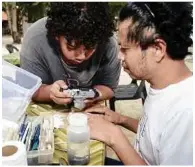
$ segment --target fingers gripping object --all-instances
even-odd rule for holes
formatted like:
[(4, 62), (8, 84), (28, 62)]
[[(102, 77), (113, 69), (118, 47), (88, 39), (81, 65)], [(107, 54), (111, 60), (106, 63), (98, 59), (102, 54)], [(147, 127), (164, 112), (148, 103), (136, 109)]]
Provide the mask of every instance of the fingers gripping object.
[(60, 91), (63, 92), (63, 91), (69, 94), (70, 97), (73, 98), (74, 107), (79, 109), (81, 110), (85, 108), (85, 104), (84, 101), (86, 99), (95, 98), (99, 96), (99, 94), (96, 89), (92, 88), (93, 89), (89, 88), (79, 88), (73, 89), (67, 88), (69, 89), (60, 88)]

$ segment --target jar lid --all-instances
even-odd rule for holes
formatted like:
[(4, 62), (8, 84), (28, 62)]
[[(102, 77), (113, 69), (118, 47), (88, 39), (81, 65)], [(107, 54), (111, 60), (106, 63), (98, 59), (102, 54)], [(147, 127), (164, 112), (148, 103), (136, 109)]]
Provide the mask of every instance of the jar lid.
[(77, 126), (86, 126), (88, 122), (88, 118), (86, 114), (80, 113), (70, 113), (67, 118), (68, 121), (70, 125)]

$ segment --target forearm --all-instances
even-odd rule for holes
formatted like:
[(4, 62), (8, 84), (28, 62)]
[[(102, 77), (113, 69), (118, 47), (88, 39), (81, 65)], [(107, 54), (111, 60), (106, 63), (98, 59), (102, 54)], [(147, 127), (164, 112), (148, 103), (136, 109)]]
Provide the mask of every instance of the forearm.
[(34, 94), (32, 99), (35, 101), (44, 102), (51, 102), (52, 101), (50, 97), (50, 93), (51, 85), (42, 84), (39, 89), (34, 93), (36, 94)]
[(99, 93), (100, 91), (101, 96), (97, 98), (97, 101), (100, 101), (109, 99), (113, 97), (114, 93), (111, 88), (108, 87), (103, 85), (95, 85), (94, 87)]
[(111, 146), (115, 152), (118, 156), (120, 160), (125, 164), (123, 165), (147, 165), (146, 163), (139, 155), (129, 142), (125, 135), (123, 134), (121, 130), (118, 130), (117, 136), (113, 138), (115, 139), (114, 140)]
[(120, 119), (119, 124), (120, 125), (126, 128), (127, 129), (128, 129), (134, 132), (135, 133), (137, 133), (138, 126), (139, 122), (139, 120), (132, 118), (126, 116), (120, 115)]

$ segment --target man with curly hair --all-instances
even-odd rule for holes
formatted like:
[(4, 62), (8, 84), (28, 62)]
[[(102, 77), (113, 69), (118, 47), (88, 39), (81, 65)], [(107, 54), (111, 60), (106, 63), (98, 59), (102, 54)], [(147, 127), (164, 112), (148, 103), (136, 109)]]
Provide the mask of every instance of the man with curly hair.
[[(122, 162), (126, 165), (193, 165), (193, 78), (192, 73), (185, 64), (184, 60), (188, 53), (188, 49), (192, 44), (192, 40), (190, 36), (192, 33), (193, 22), (192, 13), (192, 3), (186, 2), (159, 2), (135, 3), (128, 3), (121, 11), (119, 18), (119, 40), (122, 64), (126, 72), (133, 78), (146, 80), (150, 83), (150, 87), (147, 98), (144, 104), (143, 115), (139, 121), (129, 117), (121, 115), (116, 112), (112, 112), (105, 107), (97, 106), (85, 111), (88, 112), (98, 112), (105, 115), (102, 117), (90, 114), (89, 121), (91, 131), (90, 133), (92, 138), (100, 140), (112, 147)], [(136, 133), (137, 133), (134, 149), (131, 145), (121, 130), (116, 124), (120, 125)]]
[(119, 49), (118, 50), (118, 45), (113, 35), (114, 27), (112, 20), (109, 14), (108, 3), (98, 2), (100, 3), (80, 2), (54, 2), (50, 4), (50, 9), (48, 12), (48, 17), (43, 18), (34, 23), (28, 30), (24, 37), (22, 48), (20, 55), (21, 59), (21, 67), (26, 70), (38, 76), (42, 79), (42, 85), (34, 95), (33, 99), (37, 101), (53, 101), (58, 104), (69, 104), (72, 100), (65, 92), (61, 92), (59, 88), (65, 88), (69, 85), (76, 87), (84, 87), (95, 88), (99, 93), (99, 97), (91, 100), (87, 100), (86, 103), (88, 103), (111, 98), (113, 95), (113, 89), (117, 86), (120, 74), (121, 65), (120, 64), (120, 60), (117, 58)]

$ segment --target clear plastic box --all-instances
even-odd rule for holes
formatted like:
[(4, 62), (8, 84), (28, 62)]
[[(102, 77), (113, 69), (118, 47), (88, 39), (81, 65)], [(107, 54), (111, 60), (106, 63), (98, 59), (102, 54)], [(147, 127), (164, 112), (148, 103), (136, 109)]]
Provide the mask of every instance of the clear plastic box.
[(17, 122), (21, 117), (22, 116), (31, 100), (32, 97), (36, 90), (40, 87), (41, 83), (41, 78), (31, 73), (11, 64), (3, 60), (2, 61), (2, 117), (11, 121)]
[(42, 126), (42, 122), (43, 118), (50, 119), (50, 128), (48, 130), (50, 133), (49, 137), (50, 139), (51, 148), (50, 149), (46, 149), (42, 150), (40, 149), (41, 141), (46, 142), (47, 142), (48, 136), (49, 135), (45, 136), (42, 131), (39, 138), (39, 146), (38, 150), (35, 150), (27, 151), (27, 157), (28, 165), (35, 165), (48, 164), (52, 164), (53, 159), (54, 147), (54, 134), (53, 132), (54, 124), (52, 115), (48, 115), (46, 116), (36, 116), (28, 117), (27, 120), (33, 120), (34, 122), (33, 128), (39, 124)]

